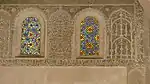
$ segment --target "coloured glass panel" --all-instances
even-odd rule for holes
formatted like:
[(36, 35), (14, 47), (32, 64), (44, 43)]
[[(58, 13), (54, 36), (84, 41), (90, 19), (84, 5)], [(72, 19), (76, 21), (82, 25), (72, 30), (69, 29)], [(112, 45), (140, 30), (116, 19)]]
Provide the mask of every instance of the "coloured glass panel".
[(87, 16), (82, 22), (81, 20), (80, 28), (81, 26), (80, 39), (80, 56), (98, 56), (99, 54), (99, 28), (98, 21), (95, 17), (91, 16)]
[(33, 17), (27, 17), (23, 22), (22, 26), (22, 30), (21, 45), (21, 55), (40, 55), (40, 32), (41, 34), (40, 30), (41, 26), (39, 20), (37, 18)]

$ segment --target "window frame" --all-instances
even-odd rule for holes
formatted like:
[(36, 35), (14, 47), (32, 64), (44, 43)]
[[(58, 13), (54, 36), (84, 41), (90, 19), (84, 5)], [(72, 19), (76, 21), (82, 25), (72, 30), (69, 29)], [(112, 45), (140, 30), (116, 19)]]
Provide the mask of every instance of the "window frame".
[[(97, 58), (95, 59), (100, 58), (100, 59), (104, 58), (105, 54), (106, 44), (105, 45), (106, 38), (104, 37), (106, 33), (105, 32), (105, 27), (106, 27), (105, 23), (105, 19), (103, 14), (99, 11), (91, 8), (86, 8), (88, 9), (84, 9), (75, 15), (74, 20), (74, 29), (72, 43), (72, 59), (83, 59), (81, 58), (86, 59), (93, 59)], [(88, 17), (86, 16), (92, 16), (96, 18), (98, 20), (99, 24), (99, 38), (100, 36), (99, 45), (100, 48), (99, 52), (99, 56), (80, 56), (80, 33), (81, 31), (80, 22), (84, 20), (84, 18)]]
[[(47, 37), (45, 37), (47, 33), (45, 32), (47, 27), (46, 25), (47, 23), (45, 15), (38, 9), (34, 8), (30, 8), (26, 9), (22, 11), (16, 16), (15, 21), (13, 33), (12, 51), (12, 55), (13, 57), (22, 58), (44, 58), (46, 54), (46, 41), (45, 41)], [(38, 18), (39, 21), (41, 25), (41, 28), (40, 32), (41, 30), (40, 37), (40, 54), (39, 56), (31, 55), (21, 55), (20, 52), (21, 48), (20, 50), (21, 46), (21, 39), (22, 33), (21, 35), (22, 31), (22, 25), (23, 21), (28, 17), (34, 17)]]

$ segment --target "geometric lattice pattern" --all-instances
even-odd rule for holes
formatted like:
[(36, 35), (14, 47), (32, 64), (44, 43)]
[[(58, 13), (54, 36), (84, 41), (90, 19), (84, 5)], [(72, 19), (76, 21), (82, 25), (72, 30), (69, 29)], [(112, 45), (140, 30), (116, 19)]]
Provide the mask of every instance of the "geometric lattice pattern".
[(132, 26), (132, 23), (131, 14), (126, 11), (127, 10), (121, 9), (117, 9), (119, 10), (114, 11), (111, 16), (110, 18), (111, 26), (111, 35), (109, 40), (111, 41), (109, 41), (110, 45), (109, 46), (110, 54), (112, 57), (116, 57), (120, 58), (123, 57), (121, 58), (125, 57), (128, 58), (126, 57), (131, 58), (134, 54), (134, 50), (132, 50), (134, 47), (134, 34)]
[(21, 45), (21, 55), (40, 55), (40, 30), (41, 26), (39, 20), (37, 18), (33, 17), (28, 17), (23, 21), (22, 30)]
[(80, 56), (98, 56), (99, 54), (99, 29), (98, 20), (96, 20), (96, 18), (92, 16), (87, 16), (83, 21), (82, 20), (80, 26), (81, 26), (80, 41)]

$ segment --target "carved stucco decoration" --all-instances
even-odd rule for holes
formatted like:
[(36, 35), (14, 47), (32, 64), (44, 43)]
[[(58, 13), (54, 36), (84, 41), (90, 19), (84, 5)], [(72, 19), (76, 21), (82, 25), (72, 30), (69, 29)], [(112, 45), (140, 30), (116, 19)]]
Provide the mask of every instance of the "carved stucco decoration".
[(10, 42), (11, 40), (10, 35), (11, 35), (10, 20), (11, 16), (10, 13), (2, 9), (0, 9), (0, 58), (7, 58), (11, 56), (11, 51), (10, 53), (11, 49), (11, 45)]
[(72, 29), (71, 24), (71, 17), (69, 13), (61, 8), (56, 11), (57, 12), (52, 13), (49, 19), (48, 35), (48, 57), (52, 59), (61, 59), (70, 58), (71, 52), (71, 36), (72, 34), (71, 27)]
[(110, 16), (109, 23), (110, 21), (110, 26), (109, 33), (110, 33), (108, 37), (109, 39), (109, 49), (108, 47), (109, 51), (109, 56), (112, 58), (121, 58), (125, 59), (127, 58), (132, 59), (130, 58), (135, 57), (135, 50), (132, 49), (135, 49), (134, 44), (135, 46), (134, 40), (135, 40), (133, 35), (132, 20), (133, 20), (132, 18), (133, 16), (125, 10), (121, 8), (122, 9), (119, 9), (113, 12), (112, 13)]
[[(132, 30), (132, 34), (129, 29), (127, 35), (128, 36), (129, 34), (129, 37), (123, 37), (127, 39), (121, 43), (126, 42), (125, 44), (129, 45), (127, 51), (128, 49), (129, 53), (127, 56), (128, 59), (123, 58), (121, 59), (117, 59), (117, 55), (116, 54), (112, 54), (116, 58), (106, 59), (79, 59), (71, 60), (71, 42), (73, 30), (72, 24), (73, 25), (72, 21), (72, 17), (78, 12), (82, 9), (88, 7), (75, 6), (76, 8), (72, 7), (71, 9), (68, 5), (67, 9), (64, 8), (66, 7), (52, 6), (51, 5), (47, 6), (37, 7), (40, 8), (45, 14), (47, 18), (48, 16), (48, 23), (47, 38), (48, 36), (47, 45), (47, 59), (15, 59), (17, 58), (0, 59), (0, 65), (3, 66), (119, 66), (129, 67), (132, 68), (128, 70), (128, 75), (129, 79), (133, 78), (135, 80), (128, 81), (129, 84), (144, 84), (145, 82), (145, 75), (144, 68), (142, 69), (138, 69), (137, 67), (146, 67), (145, 62), (148, 66), (149, 60), (150, 58), (145, 58), (146, 60), (141, 59), (144, 55), (143, 45), (142, 41), (143, 41), (142, 37), (143, 29), (143, 12), (144, 12), (142, 8), (138, 2), (136, 2), (134, 6), (135, 7), (135, 11), (134, 15), (133, 15), (127, 11), (129, 10), (122, 9), (124, 8), (118, 9), (114, 6), (111, 7), (114, 7), (113, 11), (109, 5), (108, 8), (110, 9), (106, 9), (106, 11), (113, 12), (115, 12), (115, 16), (110, 19), (113, 21), (116, 19), (120, 18), (119, 14), (123, 14), (120, 16), (124, 18), (123, 20), (125, 24), (130, 22), (130, 27)], [(3, 8), (7, 10), (1, 10), (0, 8), (0, 14), (4, 15), (0, 17), (0, 25), (4, 25), (2, 24), (5, 23), (4, 26), (0, 26), (0, 32), (7, 32), (4, 38), (3, 34), (0, 33), (0, 46), (6, 46), (5, 49), (9, 51), (5, 51), (6, 53), (2, 52), (0, 54), (0, 58), (9, 57), (11, 52), (11, 47), (9, 43), (7, 45), (7, 42), (9, 42), (5, 40), (10, 38), (10, 34), (11, 29), (7, 26), (13, 25), (14, 25), (14, 22), (11, 23), (9, 21), (11, 20), (7, 18), (11, 16), (15, 17), (17, 13), (18, 13), (28, 7), (23, 5), (17, 5), (13, 6), (5, 5)], [(108, 35), (112, 35), (110, 34), (114, 32), (112, 30), (111, 32), (110, 22), (106, 20), (106, 26)], [(104, 9), (103, 7), (107, 7), (107, 5), (100, 5), (101, 7), (96, 7), (90, 6), (94, 9), (99, 9), (99, 11), (103, 11), (105, 15)], [(13, 26), (11, 30), (16, 31), (15, 26)], [(4, 51), (4, 47), (0, 47), (0, 51), (3, 50)], [(116, 35), (116, 39), (118, 37), (121, 35)], [(138, 57), (135, 61), (134, 57), (136, 58), (137, 55)], [(32, 7), (36, 7), (36, 5), (32, 5)], [(108, 57), (110, 57), (111, 53), (110, 55), (108, 52)], [(61, 46), (57, 46), (58, 44), (63, 45)], [(107, 14), (108, 17), (111, 14)], [(131, 38), (131, 34), (134, 36)], [(11, 15), (8, 13), (10, 11)], [(10, 25), (5, 25), (9, 23)], [(108, 41), (108, 43), (112, 43), (110, 42)], [(132, 43), (132, 47), (130, 46)], [(124, 34), (125, 36), (125, 31)], [(65, 39), (67, 40), (62, 40)], [(63, 41), (65, 42), (60, 42)], [(115, 51), (115, 46), (114, 49)], [(120, 53), (119, 49), (118, 50)]]
[(136, 54), (138, 58), (138, 60), (142, 60), (143, 58), (144, 53), (143, 42), (143, 31), (144, 33), (143, 26), (144, 26), (143, 23), (144, 15), (144, 11), (142, 7), (138, 1), (139, 0), (136, 0), (135, 3), (135, 18), (134, 18), (135, 20), (134, 24), (135, 22), (134, 26), (136, 31), (135, 37), (136, 35), (135, 39), (136, 37), (136, 43), (137, 47), (136, 45), (137, 49), (137, 53), (136, 51), (137, 54)]
[[(127, 12), (129, 12), (131, 7), (131, 3), (130, 5), (122, 5), (124, 6), (118, 5), (114, 5), (116, 4), (110, 5), (106, 4), (94, 5), (95, 4), (88, 6), (90, 5), (78, 5), (70, 6), (72, 5), (67, 6), (53, 5), (49, 4), (45, 5), (40, 4), (38, 5), (29, 4), (29, 5), (24, 4), (20, 5), (11, 5), (7, 4), (9, 5), (4, 5), (3, 8), (10, 12), (11, 12), (12, 17), (13, 17), (15, 17), (19, 12), (27, 8), (33, 7), (34, 8), (40, 9), (45, 14), (47, 19), (48, 19), (47, 28), (48, 26), (47, 35), (48, 39), (47, 40), (47, 56), (45, 56), (49, 58), (43, 59), (15, 59), (17, 58), (9, 59), (1, 59), (0, 61), (0, 65), (5, 66), (126, 66), (137, 67), (141, 67), (145, 66), (143, 60), (135, 60), (130, 58), (130, 57), (127, 59), (122, 58), (122, 59), (113, 58), (109, 59), (77, 59), (71, 60), (71, 42), (73, 31), (73, 26), (72, 20), (75, 14), (79, 12), (80, 10), (91, 7), (91, 8), (96, 9), (99, 11), (102, 11), (106, 17), (104, 18), (108, 18), (112, 12), (113, 12), (120, 9), (117, 8), (121, 8)], [(106, 25), (107, 34), (110, 34), (110, 25), (109, 20), (106, 20)], [(133, 20), (133, 17), (132, 19), (128, 19), (133, 15), (127, 14), (126, 15), (126, 19), (131, 20)], [(62, 46), (57, 46), (56, 48), (56, 44), (64, 44), (65, 43), (62, 48), (58, 48)], [(14, 32), (16, 30), (13, 22), (11, 24), (12, 25), (14, 26), (12, 28)], [(137, 19), (133, 21), (133, 24), (136, 25)], [(66, 38), (66, 41), (62, 40), (65, 41), (61, 43), (62, 39)], [(142, 21), (141, 15), (138, 16), (140, 19), (141, 17), (140, 21)], [(136, 31), (138, 27), (134, 27), (136, 28), (135, 30), (133, 26), (132, 28)], [(137, 8), (141, 6), (140, 5), (136, 8), (136, 10), (140, 10)], [(57, 26), (53, 26), (53, 24), (57, 24)], [(54, 51), (58, 51), (56, 52), (52, 52), (52, 50)], [(107, 57), (109, 57), (109, 54), (107, 53), (108, 54)], [(59, 17), (61, 18), (63, 19), (59, 19)], [(65, 36), (64, 38), (63, 36), (64, 34)], [(132, 12), (129, 13), (133, 14)], [(136, 35), (139, 33), (137, 32), (138, 33), (134, 35)], [(132, 6), (134, 6), (133, 3)], [(143, 11), (144, 10), (140, 11), (143, 12)], [(59, 28), (56, 27), (60, 26), (59, 27)], [(107, 45), (109, 43), (108, 41)], [(129, 10), (128, 8), (129, 6)], [(14, 22), (14, 19), (14, 18), (13, 19)]]

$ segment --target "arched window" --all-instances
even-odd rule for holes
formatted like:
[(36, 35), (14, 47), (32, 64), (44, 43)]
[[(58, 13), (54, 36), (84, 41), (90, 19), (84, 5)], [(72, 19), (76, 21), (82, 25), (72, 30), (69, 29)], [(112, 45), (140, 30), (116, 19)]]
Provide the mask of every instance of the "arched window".
[(98, 21), (95, 17), (91, 16), (88, 16), (83, 19), (85, 20), (82, 20), (80, 26), (81, 24), (80, 41), (80, 56), (94, 56), (92, 55), (97, 56), (99, 55), (99, 28)]
[(100, 12), (100, 11), (90, 8), (86, 8), (88, 9), (84, 9), (76, 14), (74, 18), (74, 28), (75, 28), (73, 33), (72, 46), (72, 59), (79, 59), (86, 58), (90, 59), (97, 58), (95, 59), (99, 58), (98, 59), (104, 58), (104, 57), (106, 53), (106, 47), (107, 47), (105, 43), (106, 42), (105, 33), (106, 35), (105, 26), (106, 28), (105, 23), (105, 19), (103, 13)]
[(21, 41), (21, 46), (20, 50), (21, 48), (20, 53), (22, 55), (40, 55), (40, 35), (41, 31), (40, 33), (41, 25), (38, 19), (39, 18), (33, 17), (27, 17), (23, 22), (22, 26)]
[(44, 31), (47, 31), (47, 20), (45, 15), (40, 9), (34, 8), (28, 8), (23, 10), (17, 14), (15, 19), (14, 20), (13, 34), (12, 45), (12, 56), (20, 59), (21, 58), (45, 58), (47, 55), (47, 32)]

